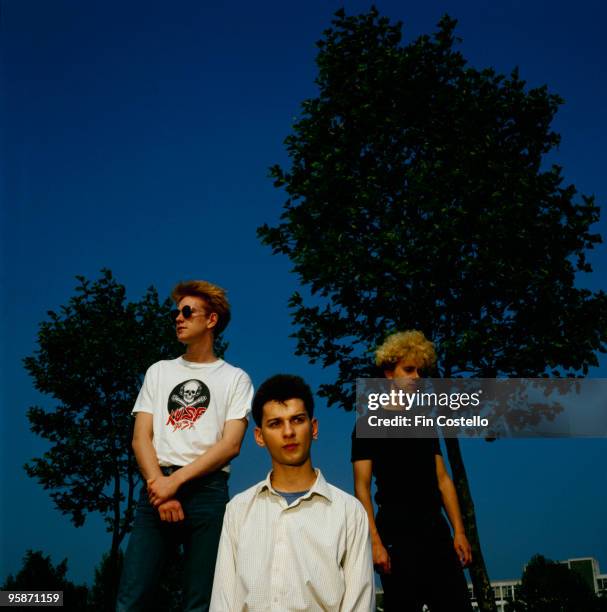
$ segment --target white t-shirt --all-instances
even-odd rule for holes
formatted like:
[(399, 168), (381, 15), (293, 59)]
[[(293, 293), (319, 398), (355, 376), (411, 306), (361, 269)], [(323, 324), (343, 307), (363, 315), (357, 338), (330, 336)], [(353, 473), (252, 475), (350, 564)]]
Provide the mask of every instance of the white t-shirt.
[(221, 359), (211, 363), (194, 363), (180, 357), (173, 360), (158, 361), (147, 370), (144, 381), (132, 412), (146, 412), (153, 415), (153, 443), (160, 466), (185, 466), (203, 454), (221, 438), (226, 420), (245, 418), (252, 407), (253, 388), (249, 376), (242, 370), (229, 364)]

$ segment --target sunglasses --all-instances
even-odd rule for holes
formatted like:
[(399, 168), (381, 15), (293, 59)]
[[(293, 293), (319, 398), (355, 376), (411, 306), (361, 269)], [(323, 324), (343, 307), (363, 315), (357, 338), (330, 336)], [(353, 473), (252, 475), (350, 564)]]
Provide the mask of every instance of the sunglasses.
[[(187, 305), (180, 309), (174, 309), (170, 311), (170, 315), (173, 320), (177, 318), (181, 314), (186, 320), (192, 317), (192, 315), (198, 312), (201, 312), (194, 309), (191, 306)], [(204, 315), (204, 310), (202, 312)]]

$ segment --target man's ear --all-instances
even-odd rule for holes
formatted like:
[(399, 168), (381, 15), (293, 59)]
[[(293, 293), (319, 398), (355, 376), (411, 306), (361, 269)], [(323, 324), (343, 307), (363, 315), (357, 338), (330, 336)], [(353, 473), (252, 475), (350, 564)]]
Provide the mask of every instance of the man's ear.
[(311, 422), (312, 428), (312, 437), (314, 440), (318, 439), (318, 422), (316, 418), (313, 418)]
[(385, 378), (389, 379), (393, 379), (394, 377), (394, 370), (388, 370), (386, 369), (385, 368), (384, 373)]
[(218, 322), (218, 314), (215, 312), (211, 312), (208, 316), (208, 328), (215, 328)]
[(255, 441), (259, 447), (266, 447), (265, 442), (262, 435), (261, 428), (259, 427), (255, 427), (254, 432)]

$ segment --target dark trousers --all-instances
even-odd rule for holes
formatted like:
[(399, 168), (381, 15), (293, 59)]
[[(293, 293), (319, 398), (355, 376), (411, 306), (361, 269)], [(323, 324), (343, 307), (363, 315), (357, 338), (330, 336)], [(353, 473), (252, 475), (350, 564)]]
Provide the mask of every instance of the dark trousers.
[(416, 521), (403, 521), (402, 507), (379, 510), (376, 521), (381, 538), (391, 557), (391, 574), (380, 576), (384, 592), (384, 612), (420, 612), (425, 604), (431, 612), (468, 612), (472, 611), (465, 575), (454, 549), (450, 530), (442, 514)]
[(215, 564), (225, 508), (228, 499), (227, 474), (220, 471), (189, 482), (180, 488), (176, 497), (181, 503), (186, 519), (175, 524), (161, 521), (157, 509), (149, 504), (146, 486), (143, 486), (137, 507), (134, 524), (127, 548), (117, 601), (117, 612), (147, 611), (153, 609), (155, 593), (168, 559), (172, 557), (176, 547), (182, 544), (184, 552), (183, 591), (184, 610), (188, 612), (207, 612), (210, 602)]

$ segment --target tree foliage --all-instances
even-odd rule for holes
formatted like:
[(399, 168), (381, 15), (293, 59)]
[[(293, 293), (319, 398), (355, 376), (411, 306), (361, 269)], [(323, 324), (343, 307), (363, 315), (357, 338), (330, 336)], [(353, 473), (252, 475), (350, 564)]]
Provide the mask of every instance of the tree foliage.
[(534, 555), (524, 570), (520, 586), (516, 590), (515, 600), (509, 603), (506, 609), (510, 612), (592, 612), (606, 609), (603, 602), (595, 594), (593, 590), (576, 571), (569, 569), (566, 565), (549, 560), (540, 555)]
[[(270, 172), (276, 186), (288, 194), (279, 224), (257, 229), (263, 243), (289, 257), (302, 284), (311, 291), (308, 299), (297, 292), (290, 299), (299, 354), (338, 370), (336, 380), (319, 388), (330, 404), (350, 410), (355, 406), (355, 378), (376, 374), (370, 352), (392, 331), (417, 328), (437, 344), (437, 376), (528, 377), (586, 374), (607, 347), (607, 295), (576, 286), (576, 273), (592, 271), (585, 254), (602, 240), (590, 227), (600, 218), (593, 196), (579, 195), (575, 186), (564, 184), (561, 168), (544, 159), (560, 142), (551, 125), (562, 99), (544, 87), (528, 88), (515, 68), (508, 76), (470, 66), (456, 47), (455, 20), (445, 15), (434, 33), (403, 44), (401, 23), (392, 23), (374, 8), (365, 14), (348, 16), (341, 9), (318, 43), (317, 97), (303, 101), (301, 113), (285, 142), (290, 161), (288, 169), (275, 164)], [(475, 532), (474, 511), (457, 440), (447, 440), (449, 458), (476, 560), (471, 572), (481, 609), (492, 609), (492, 595)]]
[[(183, 608), (183, 588), (182, 584), (183, 570), (183, 553), (177, 549), (168, 552), (169, 556), (152, 603), (148, 604), (148, 612), (181, 612)], [(95, 570), (94, 581), (89, 593), (88, 602), (88, 609), (95, 612), (115, 612), (116, 604), (113, 589), (113, 578), (114, 570), (111, 555), (106, 552)], [(118, 559), (118, 574), (122, 572), (123, 556), (120, 552)]]
[(68, 567), (66, 558), (55, 566), (52, 562), (50, 556), (46, 556), (40, 551), (28, 550), (23, 559), (23, 566), (15, 576), (9, 575), (0, 589), (9, 591), (24, 590), (46, 591), (53, 590), (63, 591), (64, 603), (64, 609), (79, 612), (86, 609), (87, 595), (87, 586), (77, 586), (66, 578)]
[(115, 587), (114, 581), (116, 575), (120, 575), (122, 572), (124, 557), (120, 550), (115, 561), (108, 552), (103, 555), (99, 565), (95, 568), (93, 584), (89, 591), (88, 602), (89, 609), (99, 612), (114, 612), (116, 608)]
[(56, 507), (77, 526), (83, 525), (89, 512), (100, 512), (112, 536), (111, 555), (116, 566), (119, 545), (131, 526), (135, 504), (134, 490), (138, 480), (138, 470), (131, 448), (132, 424), (131, 412), (147, 367), (159, 359), (172, 358), (180, 352), (169, 317), (171, 300), (161, 302), (152, 286), (140, 301), (127, 302), (125, 287), (116, 281), (109, 270), (103, 270), (100, 278), (93, 282), (79, 276), (75, 295), (57, 311), (48, 311), (48, 320), (41, 323), (38, 334), (38, 347), (35, 354), (25, 359), (25, 365), (39, 391), (52, 397), (55, 406), (51, 409), (33, 406), (27, 412), (31, 430), (49, 442), (51, 447), (40, 457), (32, 459), (25, 467), (28, 474), (49, 490)]
[(285, 142), (292, 165), (287, 170), (276, 165), (270, 170), (275, 184), (289, 194), (279, 225), (258, 229), (264, 243), (293, 260), (295, 272), (318, 299), (305, 301), (299, 293), (291, 296), (299, 353), (339, 369), (338, 380), (321, 388), (329, 402), (351, 410), (353, 403), (353, 379), (370, 374), (369, 351), (390, 331), (418, 327), (437, 343), (439, 375), (510, 376), (539, 376), (549, 373), (584, 373), (597, 362), (596, 351), (604, 351), (607, 332), (607, 298), (603, 292), (593, 293), (575, 286), (576, 271), (590, 272), (585, 252), (601, 241), (589, 228), (600, 217), (593, 196), (579, 196), (574, 185), (564, 185), (559, 166), (544, 167), (544, 158), (560, 141), (550, 126), (561, 100), (544, 87), (528, 89), (516, 69), (508, 76), (470, 67), (456, 47), (455, 21), (445, 16), (432, 36), (425, 35), (404, 46), (401, 42), (401, 23), (392, 24), (373, 9), (367, 14), (349, 17), (341, 10), (318, 44), (318, 96), (302, 103), (302, 113)]
[(118, 526), (121, 537), (128, 530), (132, 512), (119, 512), (116, 504), (126, 501), (130, 510), (133, 506), (132, 489), (137, 471), (131, 449), (132, 423), (131, 410), (148, 366), (159, 359), (174, 357), (179, 350), (169, 318), (171, 301), (160, 302), (156, 290), (151, 287), (140, 302), (126, 302), (126, 288), (116, 281), (109, 270), (104, 270), (100, 279), (92, 283), (81, 276), (74, 296), (58, 312), (48, 311), (49, 320), (41, 323), (38, 335), (38, 350), (23, 361), (38, 390), (51, 396), (58, 404), (50, 410), (35, 406), (28, 410), (27, 415), (32, 431), (51, 442), (51, 447), (42, 457), (34, 459), (25, 466), (28, 475), (37, 479), (50, 493), (58, 509), (69, 516), (75, 526), (82, 526), (88, 512), (98, 511), (105, 517), (109, 530), (114, 531)]

